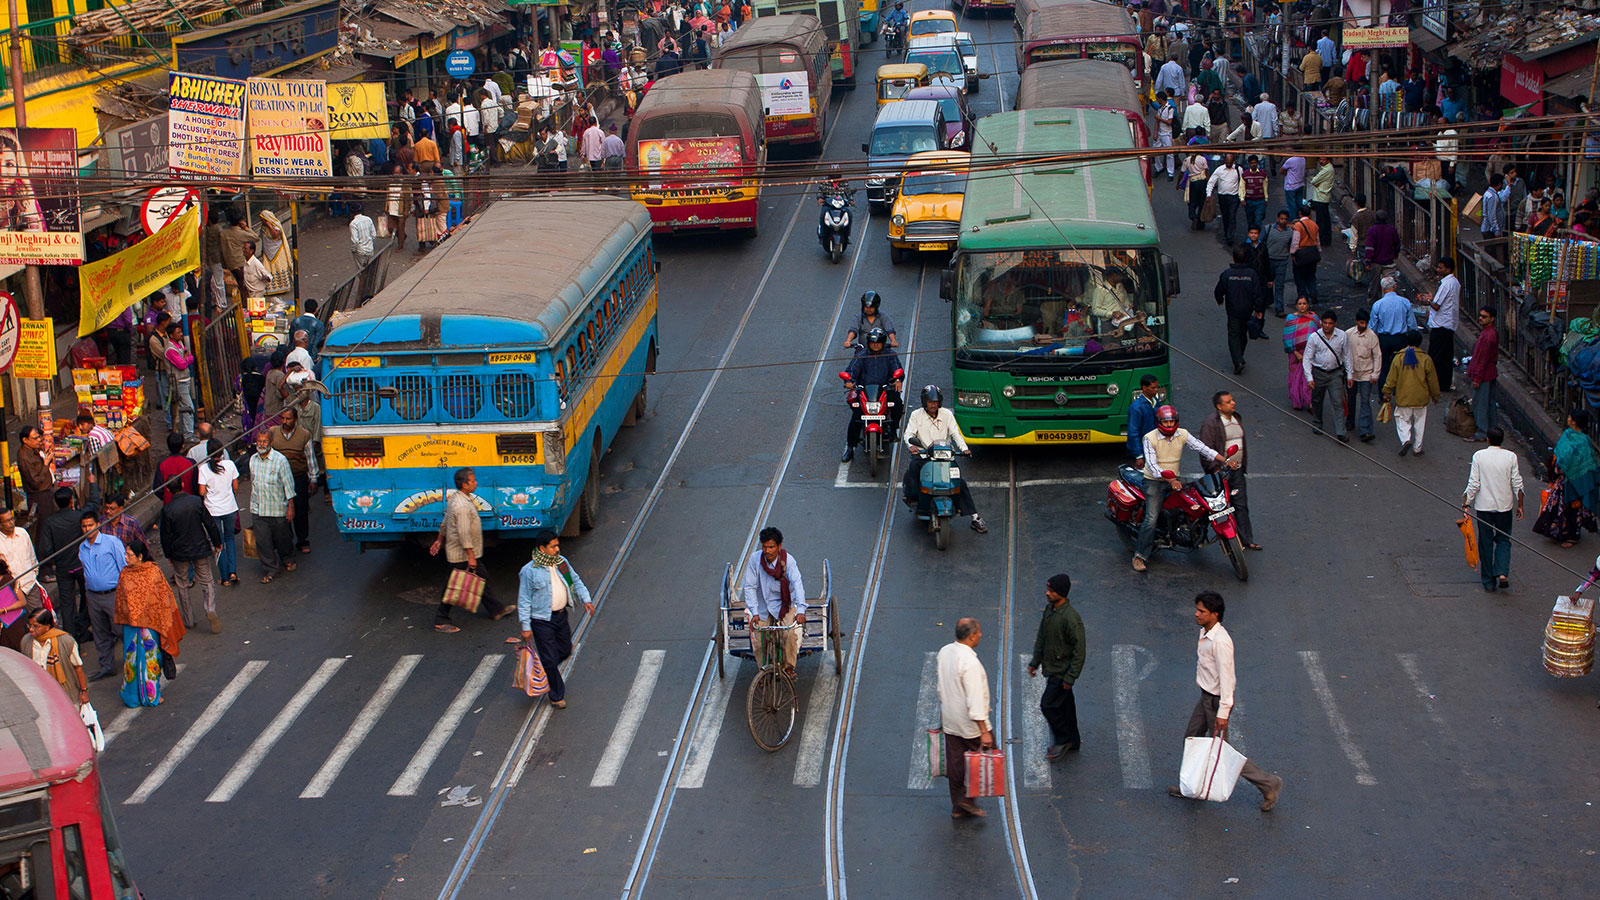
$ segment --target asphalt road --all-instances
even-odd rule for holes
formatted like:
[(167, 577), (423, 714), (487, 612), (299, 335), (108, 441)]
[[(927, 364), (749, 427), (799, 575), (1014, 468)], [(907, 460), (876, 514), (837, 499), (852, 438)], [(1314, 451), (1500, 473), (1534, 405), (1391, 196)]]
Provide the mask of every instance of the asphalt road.
[[(949, 386), (949, 308), (937, 295), (937, 260), (891, 266), (877, 215), (844, 263), (828, 264), (816, 244), (811, 199), (769, 191), (757, 240), (661, 239), (661, 373), (650, 381), (650, 415), (621, 435), (603, 463), (602, 525), (563, 547), (602, 602), (573, 659), (567, 710), (532, 705), (510, 686), (509, 623), (475, 619), (449, 638), (427, 628), (444, 577), (437, 561), (397, 551), (359, 555), (340, 542), (320, 504), (316, 550), (269, 589), (248, 580), (222, 593), (223, 635), (192, 634), (163, 705), (126, 717), (106, 681), (93, 687), (96, 704), (117, 733), (103, 759), (105, 780), (139, 883), (149, 897), (867, 897), (1558, 897), (1595, 883), (1594, 681), (1549, 678), (1538, 656), (1552, 597), (1576, 582), (1595, 541), (1560, 551), (1519, 525), (1514, 564), (1512, 593), (1484, 594), (1462, 562), (1454, 512), (1472, 448), (1445, 433), (1437, 406), (1425, 457), (1399, 459), (1390, 428), (1373, 445), (1338, 445), (1288, 410), (1279, 342), (1254, 342), (1244, 376), (1229, 376), (1222, 317), (1209, 292), (1225, 256), (1213, 233), (1190, 234), (1176, 195), (1163, 180), (1154, 191), (1166, 251), (1181, 260), (1185, 293), (1173, 303), (1173, 402), (1196, 428), (1215, 389), (1233, 389), (1250, 428), (1252, 513), (1263, 553), (1250, 554), (1251, 580), (1238, 583), (1215, 546), (1193, 557), (1161, 555), (1139, 576), (1099, 507), (1121, 450), (981, 450), (964, 467), (991, 533), (960, 530), (941, 553), (890, 496), (902, 461), (876, 479), (837, 462), (846, 418), (836, 373), (844, 329), (863, 290), (879, 290), (910, 354), (910, 383)], [(748, 553), (756, 528), (779, 525), (814, 597), (827, 559), (846, 639), (842, 676), (829, 654), (802, 661), (796, 737), (777, 754), (760, 751), (745, 728), (744, 698), (755, 664), (731, 659), (719, 678), (710, 643), (723, 565)], [(985, 801), (987, 821), (951, 823), (942, 781), (929, 782), (915, 759), (920, 730), (936, 722), (929, 660), (964, 614), (980, 618), (999, 731), (1012, 757), (1012, 802)], [(1263, 815), (1247, 783), (1227, 805), (1169, 799), (1194, 692), (1193, 593), (1210, 587), (1225, 594), (1240, 667), (1234, 743), (1287, 784), (1277, 810)], [(1059, 764), (1043, 764), (1045, 733), (1020, 655), (1030, 651), (1046, 576), (1070, 572), (1091, 649), (1077, 695), (1084, 749)], [(866, 88), (839, 101), (827, 159), (854, 160), (874, 112)], [(485, 557), (506, 596), (528, 547), (502, 546)], [(973, 101), (983, 116), (1014, 94), (1011, 75), (988, 80)], [(967, 22), (980, 41), (1009, 41), (1009, 20)], [(1004, 44), (983, 66), (1011, 67)]]

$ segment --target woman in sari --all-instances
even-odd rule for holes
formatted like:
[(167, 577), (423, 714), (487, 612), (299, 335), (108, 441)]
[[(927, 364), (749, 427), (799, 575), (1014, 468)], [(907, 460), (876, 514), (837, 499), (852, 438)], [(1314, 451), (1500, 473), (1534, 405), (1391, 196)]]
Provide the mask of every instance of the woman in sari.
[(290, 293), (293, 289), (293, 268), (288, 239), (275, 213), (263, 210), (258, 216), (261, 226), (260, 258), (272, 275), (266, 291), (269, 296)]
[(186, 632), (172, 592), (161, 569), (149, 558), (149, 549), (135, 542), (126, 545), (127, 565), (121, 572), (116, 590), (114, 621), (121, 626), (124, 662), (121, 698), (127, 707), (154, 706), (161, 702), (161, 680), (164, 673), (169, 679), (175, 675), (175, 658), (179, 653), (179, 643)]
[[(29, 611), (24, 597), (16, 592), (11, 584), (0, 588), (0, 617), (12, 619), (0, 632), (0, 645), (20, 652), (23, 639), (29, 634), (28, 625)], [(0, 557), (0, 583), (12, 582), (14, 577), (6, 561)]]
[(1302, 296), (1297, 299), (1294, 311), (1288, 316), (1283, 331), (1283, 342), (1288, 364), (1288, 392), (1292, 407), (1297, 410), (1311, 410), (1312, 392), (1305, 379), (1303, 364), (1303, 358), (1309, 338), (1319, 325), (1318, 318), (1310, 309), (1309, 300)]
[(1559, 438), (1549, 465), (1549, 495), (1533, 528), (1534, 532), (1544, 535), (1570, 548), (1577, 542), (1584, 528), (1593, 533), (1600, 527), (1595, 511), (1600, 508), (1600, 462), (1587, 432), (1590, 422), (1589, 412), (1574, 408), (1569, 414), (1566, 429)]

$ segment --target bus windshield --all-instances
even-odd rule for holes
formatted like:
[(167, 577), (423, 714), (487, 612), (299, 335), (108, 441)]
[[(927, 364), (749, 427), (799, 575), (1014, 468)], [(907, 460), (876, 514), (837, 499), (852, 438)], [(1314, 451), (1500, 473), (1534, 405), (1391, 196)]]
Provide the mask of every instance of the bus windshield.
[(874, 131), (869, 153), (870, 157), (883, 157), (908, 156), (916, 153), (940, 150), (938, 136), (933, 126), (925, 124), (916, 125), (888, 126), (879, 127)]
[(919, 172), (906, 177), (902, 182), (900, 193), (907, 195), (944, 194), (964, 194), (966, 179), (965, 173), (947, 172)]
[(1034, 360), (1072, 367), (1093, 359), (1098, 363), (1130, 360), (1160, 351), (1166, 339), (1166, 301), (1161, 287), (1159, 255), (1153, 249), (1051, 249), (964, 254), (959, 262), (954, 317), (956, 359), (997, 365)]

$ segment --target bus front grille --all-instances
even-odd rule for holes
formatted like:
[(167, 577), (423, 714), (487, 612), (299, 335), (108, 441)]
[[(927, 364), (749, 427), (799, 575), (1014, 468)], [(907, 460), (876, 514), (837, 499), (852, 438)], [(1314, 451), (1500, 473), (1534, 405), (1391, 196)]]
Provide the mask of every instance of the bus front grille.
[(1115, 398), (1106, 393), (1104, 384), (1088, 383), (1062, 385), (1046, 384), (1015, 384), (1016, 394), (1007, 401), (1013, 410), (1050, 410), (1073, 411), (1107, 410), (1113, 406)]

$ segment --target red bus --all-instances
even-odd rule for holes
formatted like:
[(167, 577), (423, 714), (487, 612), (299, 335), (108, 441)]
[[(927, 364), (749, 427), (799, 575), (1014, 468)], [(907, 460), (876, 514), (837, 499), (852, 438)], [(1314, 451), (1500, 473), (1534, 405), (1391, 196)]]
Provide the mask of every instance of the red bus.
[[(1126, 119), (1136, 148), (1151, 147), (1150, 130), (1143, 112), (1143, 104), (1128, 70), (1119, 63), (1105, 60), (1069, 60), (1036, 63), (1021, 74), (1014, 109), (1023, 110), (1054, 108), (1091, 108), (1108, 110), (1122, 114)], [(1148, 185), (1152, 183), (1150, 160), (1146, 157), (1140, 161)]]
[(1116, 61), (1128, 68), (1140, 95), (1145, 92), (1144, 54), (1135, 21), (1125, 8), (1094, 0), (1019, 0), (1016, 7), (1015, 21), (1018, 72), (1025, 71), (1029, 65), (1047, 60), (1064, 59), (1098, 59)]
[(630, 128), (626, 158), (632, 181), (632, 198), (649, 209), (654, 233), (691, 229), (745, 230), (753, 235), (757, 231), (760, 185), (759, 174), (766, 152), (762, 89), (753, 74), (731, 68), (683, 72), (656, 82), (634, 115)]
[(712, 63), (715, 69), (744, 71), (753, 74), (761, 86), (767, 144), (790, 143), (820, 155), (825, 136), (833, 78), (828, 39), (817, 16), (786, 14), (748, 20), (723, 46)]
[(76, 706), (57, 682), (29, 657), (0, 647), (0, 890), (17, 897), (30, 888), (33, 897), (63, 900), (92, 897), (113, 900), (135, 900), (140, 896), (127, 871), (125, 856), (100, 781), (95, 751)]

